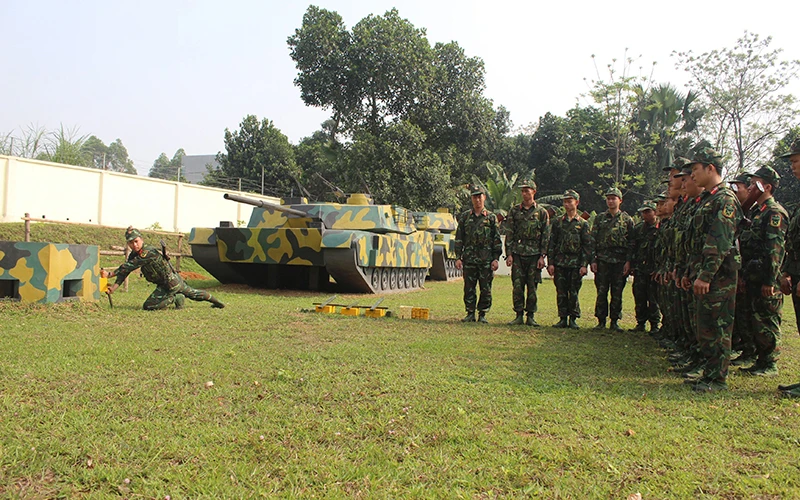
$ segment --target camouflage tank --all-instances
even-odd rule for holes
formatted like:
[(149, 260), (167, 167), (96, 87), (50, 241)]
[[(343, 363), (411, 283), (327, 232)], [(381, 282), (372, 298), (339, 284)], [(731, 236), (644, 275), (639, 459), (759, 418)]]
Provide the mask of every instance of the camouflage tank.
[(344, 290), (365, 293), (379, 293), (422, 288), (430, 267), (435, 238), (431, 232), (417, 230), (412, 213), (401, 207), (386, 205), (374, 205), (368, 196), (361, 194), (350, 195), (346, 204), (322, 203), (309, 203), (303, 198), (286, 200), (280, 205), (236, 195), (224, 194), (226, 199), (255, 206), (246, 227), (235, 227), (231, 222), (222, 222), (218, 228), (192, 228), (189, 241), (195, 261), (222, 283), (241, 283), (256, 287), (319, 290), (327, 288), (330, 276)]
[(439, 281), (453, 280), (462, 277), (462, 271), (455, 268), (457, 257), (455, 250), (455, 235), (457, 224), (454, 216), (445, 209), (441, 209), (437, 212), (414, 212), (414, 218), (418, 229), (432, 233), (434, 237), (434, 249), (432, 257), (432, 265), (429, 271), (429, 278)]

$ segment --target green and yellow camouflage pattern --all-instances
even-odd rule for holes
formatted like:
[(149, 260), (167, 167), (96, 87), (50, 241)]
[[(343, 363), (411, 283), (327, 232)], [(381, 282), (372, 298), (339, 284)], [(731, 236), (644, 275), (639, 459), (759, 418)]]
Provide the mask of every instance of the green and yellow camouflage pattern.
[(0, 297), (20, 301), (24, 303), (52, 303), (71, 300), (96, 301), (100, 299), (99, 256), (98, 246), (92, 245), (79, 245), (27, 242), (0, 241)]
[(347, 204), (322, 203), (312, 204), (301, 198), (299, 203), (273, 205), (254, 200), (242, 199), (236, 200), (255, 205), (247, 227), (237, 228), (229, 224), (216, 228), (192, 228), (189, 241), (196, 261), (223, 283), (246, 283), (252, 286), (275, 288), (321, 289), (326, 287), (331, 276), (343, 288), (358, 292), (372, 293), (417, 288), (423, 284), (432, 262), (434, 239), (433, 233), (418, 230), (412, 212), (397, 206), (368, 204), (369, 198), (353, 195)]
[(455, 250), (455, 235), (457, 224), (455, 217), (446, 209), (442, 208), (437, 212), (414, 212), (414, 218), (418, 229), (432, 233), (434, 238), (434, 252), (432, 258), (432, 265), (429, 271), (429, 278), (438, 281), (453, 280), (461, 277), (463, 273), (454, 266), (457, 256)]

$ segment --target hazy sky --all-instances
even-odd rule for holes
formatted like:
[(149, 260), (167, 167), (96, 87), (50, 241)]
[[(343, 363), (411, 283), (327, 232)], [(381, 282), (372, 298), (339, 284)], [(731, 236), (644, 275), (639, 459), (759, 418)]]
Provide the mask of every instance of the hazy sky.
[[(294, 143), (316, 131), (329, 113), (305, 106), (293, 82), (296, 72), (285, 40), (300, 26), (308, 3), (285, 1), (117, 1), (0, 0), (3, 46), (0, 75), (0, 134), (19, 135), (30, 123), (49, 129), (78, 127), (80, 134), (96, 135), (107, 144), (120, 137), (138, 169), (144, 176), (161, 151), (170, 156), (181, 146), (189, 154), (213, 154), (223, 149), (224, 128), (236, 129), (246, 114), (269, 118)], [(623, 59), (626, 49), (649, 74), (655, 60), (654, 79), (683, 87), (686, 75), (674, 68), (673, 50), (701, 52), (733, 45), (745, 30), (773, 38), (772, 48), (784, 48), (784, 59), (800, 59), (800, 42), (796, 26), (800, 11), (797, 2), (619, 1), (608, 2), (468, 0), (449, 2), (432, 0), (358, 1), (332, 0), (315, 2), (321, 7), (339, 12), (348, 29), (369, 14), (381, 15), (393, 7), (418, 28), (426, 28), (429, 43), (457, 41), (469, 56), (482, 57), (486, 68), (487, 96), (510, 111), (515, 127), (530, 124), (549, 111), (562, 116), (588, 88), (584, 80), (596, 77), (592, 53), (602, 68), (614, 58)], [(800, 86), (795, 82), (789, 91), (800, 97)]]

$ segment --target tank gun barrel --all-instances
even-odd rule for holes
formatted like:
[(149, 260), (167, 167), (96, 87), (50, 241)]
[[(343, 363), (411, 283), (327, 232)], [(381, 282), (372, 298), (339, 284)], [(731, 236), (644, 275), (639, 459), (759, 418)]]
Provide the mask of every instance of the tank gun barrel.
[(261, 200), (256, 199), (234, 194), (225, 193), (224, 196), (225, 199), (258, 207), (263, 208), (269, 208), (299, 217), (310, 217), (309, 213), (280, 205), (271, 203)]

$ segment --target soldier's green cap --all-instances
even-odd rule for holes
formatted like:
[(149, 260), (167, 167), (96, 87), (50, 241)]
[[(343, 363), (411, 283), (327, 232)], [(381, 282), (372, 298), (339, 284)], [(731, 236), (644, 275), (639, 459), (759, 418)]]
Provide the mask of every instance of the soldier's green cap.
[(616, 196), (621, 199), (622, 199), (622, 193), (618, 188), (614, 187), (613, 188), (609, 188), (605, 193), (605, 197), (612, 196)]
[(485, 193), (482, 187), (478, 185), (471, 185), (469, 189), (472, 197), (473, 196), (480, 195), (485, 194)]
[(722, 160), (722, 156), (717, 151), (712, 148), (708, 147), (704, 147), (694, 152), (691, 158), (691, 163), (699, 163), (707, 165), (712, 164), (717, 167), (721, 167)]
[(752, 174), (745, 172), (738, 175), (733, 179), (729, 181), (729, 184), (739, 183), (748, 185), (753, 174)]
[(642, 212), (648, 210), (653, 210), (653, 212), (656, 208), (655, 203), (652, 203), (654, 202), (648, 200), (647, 202), (646, 200), (638, 210), (638, 212)]
[(690, 166), (684, 166), (681, 170), (681, 171), (671, 177), (685, 177), (688, 175), (692, 175), (692, 167)]
[(659, 202), (666, 200), (668, 197), (667, 193), (663, 192), (656, 195), (656, 201)]
[(662, 171), (668, 172), (674, 169), (681, 170), (686, 166), (692, 163), (689, 159), (685, 157), (679, 156), (674, 159), (672, 165), (662, 168)]
[(537, 185), (534, 180), (525, 179), (520, 182), (519, 187), (520, 189), (525, 188), (529, 188), (535, 190), (537, 190)]
[(763, 179), (777, 188), (780, 180), (780, 176), (774, 169), (767, 165), (761, 167), (752, 174), (752, 177), (758, 177)]
[(798, 138), (794, 140), (790, 146), (790, 151), (779, 156), (779, 158), (788, 158), (793, 155), (800, 154), (800, 138)]
[(562, 198), (574, 198), (576, 201), (580, 201), (580, 197), (579, 192), (578, 194), (576, 190), (568, 189), (563, 193)]
[(128, 242), (135, 240), (134, 239), (142, 237), (142, 235), (140, 231), (136, 229), (131, 226), (130, 226), (126, 229), (125, 233), (125, 237), (127, 243)]
[(669, 184), (671, 179), (669, 178), (663, 180), (659, 183), (662, 184)]

